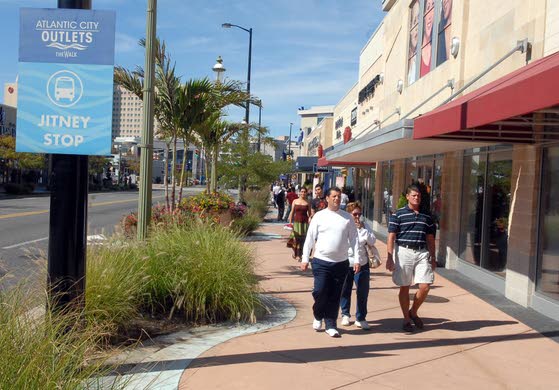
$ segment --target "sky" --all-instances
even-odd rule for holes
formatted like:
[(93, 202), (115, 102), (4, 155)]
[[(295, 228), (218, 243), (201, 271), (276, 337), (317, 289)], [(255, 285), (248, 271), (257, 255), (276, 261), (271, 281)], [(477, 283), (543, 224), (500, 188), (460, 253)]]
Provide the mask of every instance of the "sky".
[[(358, 55), (382, 19), (381, 0), (159, 0), (157, 14), (157, 35), (165, 42), (176, 64), (177, 73), (185, 81), (192, 78), (215, 78), (212, 68), (218, 55), (222, 56), (226, 70), (225, 78), (246, 82), (247, 74), (249, 33), (236, 28), (226, 29), (221, 27), (222, 23), (229, 22), (253, 30), (251, 93), (262, 100), (262, 125), (268, 127), (272, 136), (289, 135), (289, 126), (293, 122), (293, 138), (296, 138), (300, 120), (296, 112), (300, 106), (335, 105), (358, 80)], [(115, 64), (130, 68), (144, 65), (144, 52), (137, 42), (145, 35), (145, 28), (147, 0), (92, 0), (93, 9), (113, 9), (116, 13), (116, 41)], [(0, 51), (0, 102), (3, 101), (3, 83), (15, 81), (17, 73), (19, 30), (19, 7), (57, 8), (57, 0), (0, 0), (0, 34), (2, 47)], [(237, 109), (228, 111), (228, 121), (240, 121), (244, 119), (244, 110)], [(258, 122), (258, 108), (253, 106), (250, 115), (251, 122)]]

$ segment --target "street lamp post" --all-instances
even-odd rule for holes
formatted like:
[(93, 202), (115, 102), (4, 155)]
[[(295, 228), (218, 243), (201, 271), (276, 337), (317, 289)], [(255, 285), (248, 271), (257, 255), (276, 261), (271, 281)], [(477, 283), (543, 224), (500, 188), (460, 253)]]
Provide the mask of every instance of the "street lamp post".
[[(222, 26), (224, 28), (228, 28), (235, 27), (241, 29), (249, 34), (248, 66), (247, 77), (247, 96), (245, 117), (245, 121), (247, 125), (245, 130), (242, 135), (243, 143), (248, 143), (250, 122), (250, 89), (251, 69), (252, 47), (252, 28), (248, 28), (248, 29), (238, 25), (230, 23), (223, 23)], [(242, 200), (242, 195), (246, 179), (247, 178), (243, 176), (239, 182), (239, 200)], [(244, 167), (245, 164), (242, 162)]]
[(258, 130), (259, 128), (258, 137), (258, 151), (260, 154), (261, 150), (261, 122), (262, 106), (262, 102), (260, 99), (259, 104), (259, 115)]
[[(212, 159), (211, 164), (211, 174), (210, 191), (216, 191), (217, 187), (217, 174), (216, 163), (218, 158), (217, 153), (217, 146), (213, 146), (211, 152)], [(222, 80), (223, 74), (227, 69), (223, 66), (223, 61), (221, 57), (222, 56), (218, 56), (216, 64), (212, 68), (216, 75), (216, 85), (220, 84)]]
[(289, 137), (288, 142), (288, 155), (291, 155), (291, 145), (292, 129), (293, 123), (290, 123)]
[(250, 111), (250, 100), (251, 68), (252, 46), (252, 28), (247, 29), (241, 26), (229, 23), (223, 23), (222, 26), (224, 28), (228, 28), (235, 27), (245, 31), (249, 33), (249, 40), (248, 61), (247, 84), (247, 93), (249, 96), (247, 99), (246, 106), (245, 119), (246, 123), (250, 123), (249, 119)]

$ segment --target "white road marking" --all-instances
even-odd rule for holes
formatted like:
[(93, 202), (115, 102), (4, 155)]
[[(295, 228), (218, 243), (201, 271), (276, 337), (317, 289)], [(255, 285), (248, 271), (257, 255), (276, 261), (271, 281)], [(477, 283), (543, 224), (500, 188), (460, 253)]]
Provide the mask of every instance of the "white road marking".
[(46, 240), (48, 239), (48, 237), (44, 237), (39, 239), (28, 241), (16, 244), (9, 246), (4, 247), (1, 249), (10, 249), (29, 244)]
[[(4, 247), (1, 248), (3, 249), (11, 249), (42, 241), (46, 240), (50, 237), (45, 237), (38, 239), (24, 242)], [(89, 243), (98, 243), (103, 241), (107, 238), (103, 235), (91, 235), (87, 237), (88, 244)]]

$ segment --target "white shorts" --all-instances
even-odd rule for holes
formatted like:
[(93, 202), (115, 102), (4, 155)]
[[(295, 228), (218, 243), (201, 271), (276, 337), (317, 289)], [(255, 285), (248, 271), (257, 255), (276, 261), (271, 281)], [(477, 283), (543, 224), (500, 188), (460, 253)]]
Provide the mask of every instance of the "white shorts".
[(432, 284), (434, 281), (434, 273), (431, 265), (429, 252), (425, 249), (421, 250), (414, 250), (399, 246), (396, 246), (394, 264), (395, 262), (395, 268), (392, 275), (393, 282), (399, 286), (410, 286), (413, 284)]

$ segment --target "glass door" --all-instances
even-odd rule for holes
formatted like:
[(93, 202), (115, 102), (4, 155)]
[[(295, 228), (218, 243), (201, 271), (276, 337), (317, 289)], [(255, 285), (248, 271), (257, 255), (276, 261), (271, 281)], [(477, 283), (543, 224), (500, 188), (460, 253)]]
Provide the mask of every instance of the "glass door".
[(460, 255), (461, 259), (503, 276), (506, 268), (508, 244), (508, 225), (511, 197), (512, 151), (508, 150), (486, 154), (484, 153), (464, 156), (464, 163), (461, 222), (460, 229)]
[(559, 188), (559, 146), (556, 146), (545, 149), (543, 160), (542, 188), (541, 201), (541, 222), (539, 240), (539, 258), (537, 274), (537, 281), (536, 285), (537, 291), (555, 300), (559, 300)]
[(508, 243), (508, 226), (511, 197), (512, 150), (511, 151), (490, 154), (487, 173), (487, 210), (484, 227), (486, 240), (484, 247), (485, 252), (482, 263), (482, 267), (486, 269), (500, 274), (504, 277), (504, 271), (506, 267)]

